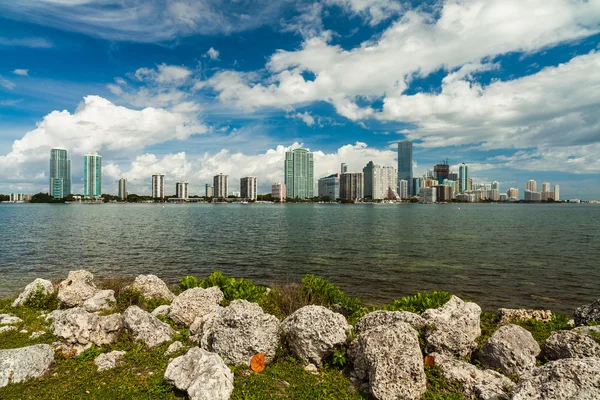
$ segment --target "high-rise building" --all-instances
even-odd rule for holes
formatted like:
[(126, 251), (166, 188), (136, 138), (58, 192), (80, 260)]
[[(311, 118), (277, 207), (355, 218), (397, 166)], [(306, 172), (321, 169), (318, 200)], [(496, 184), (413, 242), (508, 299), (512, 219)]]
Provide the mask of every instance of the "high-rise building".
[(228, 175), (224, 175), (220, 173), (219, 175), (214, 176), (213, 181), (213, 197), (218, 198), (228, 198)]
[(462, 163), (459, 168), (459, 178), (460, 184), (459, 191), (462, 193), (467, 191), (468, 189), (468, 165), (464, 163)]
[(471, 191), (473, 187), (473, 180), (472, 178), (468, 178), (467, 181), (467, 191)]
[(398, 180), (406, 180), (408, 183), (408, 192), (411, 196), (416, 194), (415, 189), (413, 186), (413, 146), (412, 141), (408, 140), (403, 140), (398, 142)]
[(371, 160), (363, 169), (363, 189), (364, 198), (376, 200), (379, 199), (384, 199), (388, 197), (388, 193), (391, 187), (393, 192), (396, 192), (398, 186), (397, 184), (398, 174), (396, 169), (392, 167), (387, 167), (376, 165)]
[(408, 195), (408, 182), (405, 180), (401, 180), (398, 182), (398, 186), (399, 190), (398, 189), (398, 194), (401, 199), (405, 199), (411, 196)]
[(515, 188), (511, 188), (507, 190), (507, 195), (508, 199), (519, 199), (519, 189)]
[(98, 155), (93, 155), (84, 155), (84, 197), (97, 197), (101, 196), (101, 185), (102, 179), (101, 174), (102, 170), (102, 157)]
[(180, 181), (176, 183), (176, 193), (175, 197), (178, 199), (183, 199), (187, 200), (189, 198), (188, 191), (188, 182), (182, 181)]
[(364, 189), (363, 176), (362, 172), (348, 172), (340, 175), (340, 200), (349, 200), (354, 201), (361, 200), (364, 198), (363, 187)]
[(435, 196), (438, 202), (447, 202), (451, 201), (452, 197), (452, 190), (450, 186), (444, 185), (436, 185), (431, 189), (435, 189)]
[(491, 189), (487, 191), (487, 199), (495, 201), (498, 201), (500, 198), (500, 194), (498, 190), (499, 189)]
[(125, 199), (126, 201), (128, 196), (127, 185), (127, 179), (125, 178), (121, 178), (119, 181), (119, 198), (124, 201)]
[(272, 190), (271, 195), (273, 199), (277, 199), (281, 201), (281, 202), (285, 202), (286, 200), (286, 185), (283, 183), (279, 183), (279, 182), (272, 185)]
[(49, 189), (50, 196), (59, 199), (71, 194), (71, 159), (67, 150), (61, 149), (52, 149), (50, 152), (50, 166)]
[(526, 185), (526, 189), (531, 192), (536, 192), (537, 190), (537, 184), (535, 180), (529, 180)]
[(532, 191), (528, 190), (525, 190), (525, 194), (524, 199), (525, 201), (538, 202), (542, 200), (542, 194), (539, 192)]
[(241, 178), (240, 183), (240, 197), (245, 199), (252, 200), (257, 200), (257, 178), (252, 176), (248, 176), (250, 177), (245, 177)]
[(413, 194), (410, 194), (409, 197), (413, 196), (414, 195), (418, 196), (419, 194), (420, 189), (423, 185), (423, 181), (424, 182), (422, 178), (413, 178), (413, 186), (412, 184), (413, 190)]
[(318, 196), (323, 197), (327, 196), (329, 199), (334, 201), (340, 198), (340, 174), (333, 174), (323, 178), (318, 179)]
[(343, 174), (347, 172), (347, 164), (345, 163), (341, 163), (341, 174)]
[(555, 201), (559, 201), (560, 199), (560, 187), (557, 183), (557, 185), (554, 185), (554, 199)]
[(499, 183), (498, 181), (493, 181), (491, 185), (491, 190), (498, 190), (499, 192), (500, 188)]
[(153, 174), (152, 177), (152, 197), (156, 199), (164, 199), (165, 195), (164, 187), (165, 181), (165, 175), (161, 173), (157, 174)]
[(213, 197), (213, 186), (212, 186), (209, 184), (205, 184), (205, 197)]
[(284, 176), (287, 193), (286, 198), (295, 198), (304, 199), (314, 197), (314, 169), (313, 154), (305, 149), (294, 149), (286, 153), (284, 165)]
[(434, 187), (424, 187), (420, 189), (419, 199), (419, 203), (423, 203), (428, 204), (435, 203), (437, 199), (436, 194), (436, 188)]
[(543, 182), (542, 185), (542, 192), (550, 192), (550, 183), (548, 182)]
[(459, 174), (455, 172), (450, 172), (448, 176), (448, 180), (454, 181), (459, 180)]

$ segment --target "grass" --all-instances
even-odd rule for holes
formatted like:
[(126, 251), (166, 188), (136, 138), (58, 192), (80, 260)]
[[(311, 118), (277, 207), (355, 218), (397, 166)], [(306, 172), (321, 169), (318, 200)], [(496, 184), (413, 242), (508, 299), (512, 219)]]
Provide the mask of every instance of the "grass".
[(560, 314), (553, 313), (552, 316), (551, 321), (547, 322), (543, 322), (532, 319), (524, 321), (518, 321), (513, 323), (520, 326), (529, 331), (541, 347), (542, 347), (552, 332), (562, 330), (568, 330), (573, 328), (569, 323), (568, 317)]
[(425, 372), (427, 379), (427, 392), (422, 396), (421, 400), (467, 400), (462, 394), (460, 385), (451, 383), (445, 378), (442, 371), (439, 367), (434, 365), (433, 367), (425, 366)]

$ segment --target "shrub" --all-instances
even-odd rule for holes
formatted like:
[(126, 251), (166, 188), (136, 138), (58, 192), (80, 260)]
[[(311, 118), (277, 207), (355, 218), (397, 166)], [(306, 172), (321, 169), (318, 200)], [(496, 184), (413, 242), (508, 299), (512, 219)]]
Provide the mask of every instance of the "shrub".
[(302, 280), (302, 284), (305, 294), (307, 295), (309, 304), (316, 304), (333, 307), (338, 307), (340, 312), (345, 316), (353, 323), (365, 314), (368, 310), (358, 299), (346, 296), (340, 288), (327, 280), (326, 279), (318, 278), (311, 274), (307, 274)]
[(272, 289), (267, 293), (259, 303), (265, 312), (272, 314), (281, 319), (283, 319), (302, 307), (310, 304), (308, 298), (301, 285), (297, 283), (292, 283), (276, 284), (278, 283), (272, 285)]
[(207, 288), (216, 286), (220, 288), (224, 295), (225, 300), (228, 302), (239, 299), (246, 300), (252, 302), (259, 302), (265, 295), (267, 291), (266, 287), (262, 286), (256, 285), (251, 281), (242, 278), (238, 280), (233, 278), (224, 276), (221, 271), (216, 271), (200, 282), (198, 286), (203, 288)]
[(191, 288), (199, 287), (200, 283), (196, 277), (192, 276), (186, 276), (180, 281), (179, 288), (182, 292)]
[(434, 309), (442, 306), (449, 301), (452, 296), (451, 293), (443, 291), (432, 291), (434, 292), (422, 293), (418, 293), (412, 296), (407, 296), (395, 301), (390, 305), (386, 306), (385, 309), (391, 311), (407, 311), (419, 314), (428, 309)]
[(57, 292), (55, 291), (51, 294), (45, 294), (42, 287), (37, 287), (36, 291), (24, 302), (24, 306), (32, 308), (41, 309), (54, 309), (58, 308)]

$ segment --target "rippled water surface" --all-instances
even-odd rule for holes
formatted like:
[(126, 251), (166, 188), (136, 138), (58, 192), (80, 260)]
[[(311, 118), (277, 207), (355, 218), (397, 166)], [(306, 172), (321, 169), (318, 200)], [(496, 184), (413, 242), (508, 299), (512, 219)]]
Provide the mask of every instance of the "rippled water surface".
[(2, 204), (0, 208), (0, 296), (12, 295), (36, 277), (60, 279), (71, 269), (85, 268), (102, 277), (153, 273), (172, 283), (189, 274), (202, 277), (215, 270), (267, 284), (277, 281), (297, 281), (308, 272), (332, 280), (347, 292), (371, 303), (380, 303), (420, 291), (447, 290), (478, 303), (487, 309), (499, 307), (544, 307), (570, 314), (573, 308), (600, 298), (600, 205), (460, 205), (416, 205), (166, 205), (66, 205)]

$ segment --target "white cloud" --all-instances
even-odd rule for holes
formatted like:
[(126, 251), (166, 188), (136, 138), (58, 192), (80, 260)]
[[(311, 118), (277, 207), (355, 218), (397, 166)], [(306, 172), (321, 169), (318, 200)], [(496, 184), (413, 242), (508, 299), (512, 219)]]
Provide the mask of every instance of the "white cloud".
[(164, 64), (158, 65), (156, 69), (142, 68), (139, 69), (135, 72), (135, 76), (138, 80), (148, 82), (160, 84), (178, 84), (184, 81), (190, 77), (192, 73), (192, 71), (185, 67), (180, 66), (168, 65)]
[(2, 75), (0, 75), (0, 86), (2, 86), (7, 89), (10, 90), (14, 89), (15, 85), (16, 86), (13, 82), (8, 80), (8, 79), (2, 77)]
[(209, 57), (212, 60), (218, 60), (220, 52), (212, 47), (210, 47), (210, 49), (205, 53), (205, 57)]
[(8, 38), (0, 37), (0, 45), (3, 46), (28, 47), (35, 48), (49, 48), (53, 47), (53, 43), (44, 38), (35, 37), (17, 38)]
[(14, 71), (13, 69), (13, 74), (21, 76), (28, 76), (28, 69), (15, 69)]
[(314, 125), (315, 123), (315, 119), (309, 112), (305, 111), (304, 113), (297, 113), (292, 115), (293, 118), (299, 119), (303, 121), (309, 127)]
[(403, 9), (402, 3), (394, 0), (325, 0), (325, 4), (339, 6), (351, 13), (361, 15), (368, 21), (370, 25), (376, 25), (396, 15), (400, 14)]

